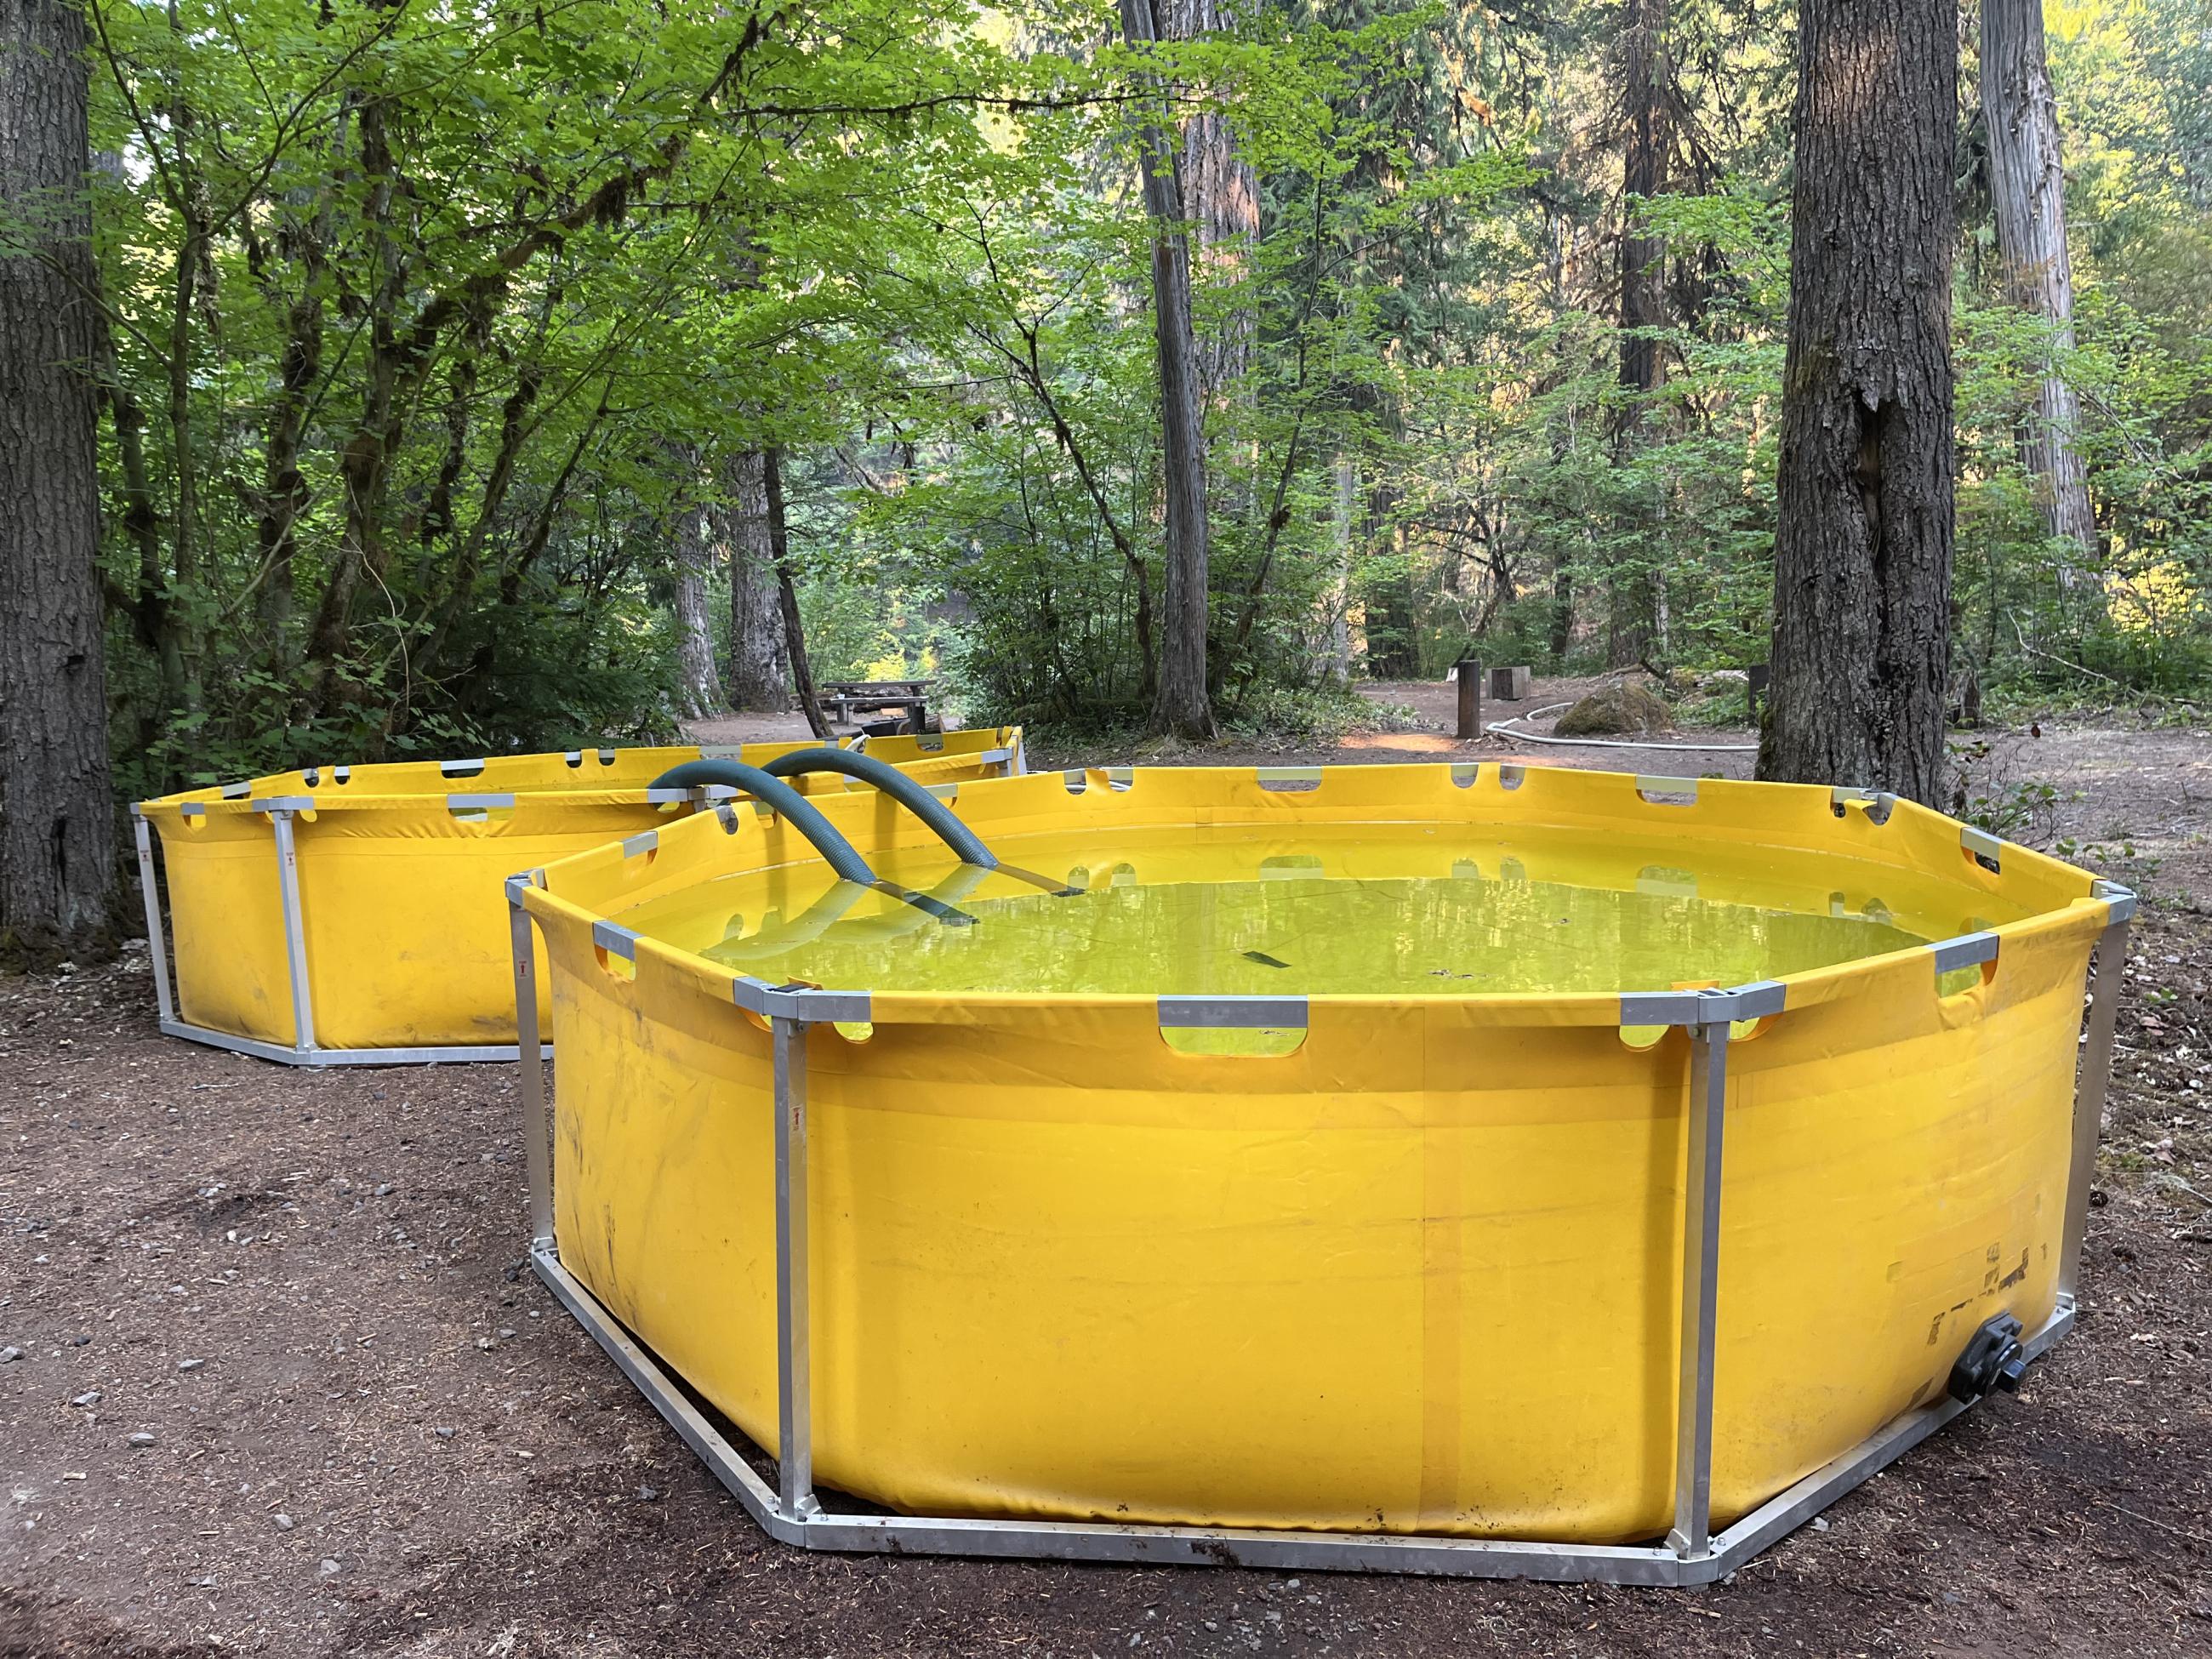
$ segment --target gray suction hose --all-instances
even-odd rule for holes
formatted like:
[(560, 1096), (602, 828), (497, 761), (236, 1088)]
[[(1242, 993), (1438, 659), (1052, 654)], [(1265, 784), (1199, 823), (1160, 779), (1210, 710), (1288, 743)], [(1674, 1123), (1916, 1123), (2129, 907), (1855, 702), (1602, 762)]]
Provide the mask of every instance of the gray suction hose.
[(716, 784), (741, 790), (787, 820), (817, 850), (842, 879), (867, 886), (876, 885), (878, 878), (865, 860), (811, 803), (784, 781), (765, 770), (735, 761), (704, 758), (680, 764), (663, 774), (648, 787), (653, 788), (690, 788)]
[(975, 920), (956, 908), (989, 872), (979, 866), (961, 863), (927, 894), (910, 892), (886, 881), (878, 883), (878, 890), (902, 901), (905, 908), (852, 921), (843, 919), (861, 895), (857, 888), (843, 882), (830, 888), (799, 916), (751, 936), (713, 945), (707, 954), (728, 963), (781, 956), (825, 935), (832, 944), (880, 943), (910, 933), (932, 922), (963, 925)]
[(964, 862), (989, 870), (998, 867), (1000, 860), (963, 822), (926, 787), (881, 759), (848, 750), (817, 747), (789, 752), (770, 760), (763, 770), (773, 776), (781, 777), (834, 771), (870, 784), (907, 807)]
[[(854, 750), (814, 748), (788, 752), (771, 761), (764, 769), (779, 776), (832, 770), (870, 783), (904, 805), (933, 831), (965, 864), (1018, 880), (1059, 896), (1075, 896), (1079, 891), (1063, 882), (1003, 861), (931, 791), (888, 763)], [(927, 909), (937, 902), (928, 895), (915, 895), (908, 899)]]

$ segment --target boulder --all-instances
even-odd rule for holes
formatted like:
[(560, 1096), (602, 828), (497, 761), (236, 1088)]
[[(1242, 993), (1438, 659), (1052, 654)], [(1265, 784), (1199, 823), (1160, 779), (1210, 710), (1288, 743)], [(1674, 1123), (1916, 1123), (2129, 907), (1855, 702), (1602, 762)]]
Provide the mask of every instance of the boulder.
[(1666, 702), (1639, 685), (1626, 684), (1601, 689), (1585, 696), (1559, 718), (1553, 734), (1560, 737), (1632, 735), (1673, 732), (1675, 724)]

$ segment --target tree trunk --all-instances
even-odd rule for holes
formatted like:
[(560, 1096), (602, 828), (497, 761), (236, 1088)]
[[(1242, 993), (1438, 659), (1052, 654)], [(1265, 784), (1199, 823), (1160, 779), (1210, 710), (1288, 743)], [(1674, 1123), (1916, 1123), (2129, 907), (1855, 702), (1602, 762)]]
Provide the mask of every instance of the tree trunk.
[[(1259, 198), (1255, 170), (1238, 152), (1232, 128), (1219, 112), (1204, 109), (1182, 123), (1182, 189), (1197, 240), (1196, 261), (1226, 285), (1244, 280), (1259, 233)], [(1256, 332), (1256, 312), (1248, 299), (1229, 307), (1219, 328), (1196, 341), (1197, 372), (1200, 402), (1212, 406), (1249, 369)], [(1160, 0), (1157, 15), (1170, 40), (1194, 40), (1222, 30), (1230, 23), (1230, 9), (1218, 0)]]
[(725, 500), (713, 510), (718, 539), (726, 550), (731, 580), (729, 700), (733, 709), (785, 711), (792, 706), (786, 670), (787, 645), (770, 520), (766, 451), (752, 448), (733, 455), (724, 466)]
[(1935, 804), (1942, 784), (1954, 525), (1953, 380), (1949, 337), (1957, 81), (1956, 9), (1947, 0), (1805, 0), (1800, 26), (1790, 302), (1781, 430), (1771, 700), (1759, 763), (1761, 778), (1878, 787)]
[(68, 0), (12, 0), (0, 9), (0, 221), (16, 222), (30, 252), (0, 253), (0, 926), (21, 940), (58, 946), (108, 925), (113, 897), (115, 810), (111, 793), (100, 581), (95, 366), (101, 337), (90, 296), (97, 290), (83, 179), (89, 159), (84, 14)]
[[(1664, 295), (1665, 240), (1644, 230), (1638, 222), (1639, 203), (1656, 198), (1666, 189), (1670, 146), (1670, 73), (1664, 53), (1668, 0), (1628, 0), (1622, 38), (1624, 114), (1623, 230), (1620, 257), (1620, 384), (1626, 392), (1649, 394), (1662, 385), (1662, 361), (1656, 331), (1667, 321)], [(1641, 424), (1642, 407), (1631, 401), (1619, 425), (1626, 434)]]
[[(1154, 732), (1209, 738), (1216, 731), (1207, 690), (1208, 561), (1205, 451), (1200, 407), (1200, 385), (1190, 306), (1190, 277), (1182, 198), (1174, 155), (1156, 116), (1139, 130), (1139, 155), (1146, 208), (1152, 224), (1152, 270), (1161, 398), (1166, 531), (1159, 678), (1149, 723)], [(1152, 0), (1121, 0), (1124, 33), (1133, 46), (1160, 39)]]
[[(1644, 231), (1637, 222), (1642, 205), (1667, 188), (1671, 140), (1671, 74), (1665, 54), (1668, 0), (1627, 0), (1622, 35), (1623, 149), (1623, 223), (1620, 257), (1619, 384), (1625, 396), (1613, 433), (1616, 462), (1631, 462), (1644, 445), (1650, 402), (1663, 383), (1664, 361), (1656, 331), (1667, 325), (1664, 239)], [(1650, 656), (1662, 603), (1657, 588), (1663, 573), (1648, 568), (1614, 572), (1608, 579), (1608, 656), (1611, 667), (1626, 667)], [(1641, 495), (1628, 501), (1626, 516), (1638, 544), (1656, 546), (1656, 502)]]
[(1321, 678), (1328, 684), (1346, 687), (1352, 680), (1352, 658), (1350, 613), (1352, 606), (1351, 580), (1358, 507), (1358, 466), (1353, 453), (1346, 448), (1339, 450), (1332, 462), (1331, 573), (1324, 594), (1323, 641), (1318, 665)]
[[(1371, 447), (1363, 456), (1364, 516), (1362, 526), (1363, 555), (1359, 584), (1364, 661), (1369, 678), (1383, 680), (1409, 680), (1419, 674), (1419, 605), (1396, 517), (1400, 505), (1398, 490), (1385, 466), (1364, 465), (1371, 456)], [(1395, 422), (1396, 410), (1382, 404), (1382, 418)]]
[[(1990, 180), (1999, 250), (2009, 299), (2051, 324), (2053, 348), (2061, 354), (2073, 346), (2072, 283), (2064, 222), (2063, 173), (2054, 94), (2047, 65), (2042, 0), (1984, 0), (1982, 10), (1982, 95), (1989, 144)], [(2033, 424), (2021, 441), (2027, 467), (2039, 482), (2039, 505), (2050, 535), (2073, 542), (2077, 553), (2061, 567), (2062, 581), (2074, 586), (2075, 562), (2095, 548), (2096, 533), (2085, 467), (2074, 442), (2080, 423), (2079, 398), (2056, 362), (2046, 364)]]
[(781, 448), (773, 445), (761, 453), (762, 478), (769, 542), (790, 668), (802, 711), (813, 735), (827, 743), (834, 735), (821, 709), (805, 649), (804, 625), (787, 550), (787, 524), (781, 477)]
[(390, 465), (402, 441), (408, 407), (400, 384), (404, 368), (398, 314), (406, 290), (404, 253), (392, 229), (396, 173), (386, 100), (372, 97), (357, 112), (364, 219), (369, 230), (368, 271), (375, 279), (368, 294), (361, 410), (337, 457), (343, 495), (343, 529), (308, 634), (305, 656), (313, 675), (308, 702), (310, 712), (325, 713), (358, 689), (345, 678), (343, 659), (350, 645), (353, 603), (364, 574), (380, 581), (387, 560), (384, 535), (385, 501)]
[[(680, 492), (672, 517), (672, 535), (678, 647), (677, 699), (679, 714), (685, 719), (704, 719), (716, 713), (722, 699), (716, 672), (707, 578), (711, 557), (706, 540), (702, 507), (687, 488)], [(687, 478), (697, 476), (696, 459), (684, 446), (671, 445), (672, 454)]]
[[(194, 112), (179, 95), (167, 106), (172, 167), (177, 186), (169, 203), (180, 232), (173, 276), (167, 407), (173, 472), (173, 509), (171, 518), (172, 568), (175, 592), (185, 601), (171, 613), (171, 625), (183, 663), (184, 709), (196, 713), (204, 707), (203, 673), (204, 643), (194, 616), (193, 591), (199, 582), (198, 464), (191, 416), (193, 380), (192, 322), (199, 298), (198, 282), (208, 258), (210, 239), (205, 191), (188, 147), (197, 131)], [(177, 9), (173, 3), (167, 16), (174, 48), (184, 50), (184, 37)]]
[(1573, 569), (1563, 550), (1556, 554), (1552, 584), (1552, 608), (1549, 641), (1553, 672), (1565, 672), (1565, 659), (1571, 646), (1576, 611)]

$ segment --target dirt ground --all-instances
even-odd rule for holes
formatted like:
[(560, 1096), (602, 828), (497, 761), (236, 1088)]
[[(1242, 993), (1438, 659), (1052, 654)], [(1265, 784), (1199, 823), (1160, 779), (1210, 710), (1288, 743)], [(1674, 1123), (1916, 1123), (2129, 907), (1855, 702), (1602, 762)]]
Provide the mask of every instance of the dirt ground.
[[(2150, 896), (2130, 953), (2112, 1101), (2089, 1229), (2083, 1322), (2014, 1396), (1988, 1402), (1720, 1586), (1685, 1593), (1321, 1575), (807, 1557), (769, 1543), (520, 1264), (526, 1214), (512, 1069), (495, 1066), (301, 1073), (159, 1037), (143, 951), (114, 964), (0, 983), (0, 1655), (608, 1656), (1157, 1655), (2212, 1655), (2212, 731), (2135, 728), (2118, 720), (1999, 735), (1976, 774), (2027, 804), (2016, 838), (2074, 846)], [(1736, 772), (1750, 758), (1452, 744), (1448, 690), (1389, 687), (1431, 725), (1270, 760), (1515, 758), (1677, 773)]]

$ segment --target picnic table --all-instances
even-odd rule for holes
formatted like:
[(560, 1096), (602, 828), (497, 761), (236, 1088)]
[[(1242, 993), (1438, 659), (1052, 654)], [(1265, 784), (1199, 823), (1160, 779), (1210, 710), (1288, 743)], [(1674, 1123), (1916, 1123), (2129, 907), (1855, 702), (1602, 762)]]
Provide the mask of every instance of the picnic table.
[(931, 730), (927, 706), (933, 680), (917, 678), (863, 682), (822, 682), (816, 684), (816, 702), (825, 719), (838, 724), (854, 724), (854, 714), (902, 710), (908, 731), (918, 733)]

